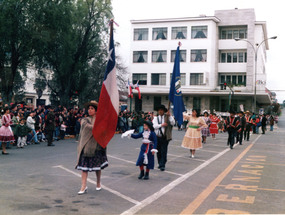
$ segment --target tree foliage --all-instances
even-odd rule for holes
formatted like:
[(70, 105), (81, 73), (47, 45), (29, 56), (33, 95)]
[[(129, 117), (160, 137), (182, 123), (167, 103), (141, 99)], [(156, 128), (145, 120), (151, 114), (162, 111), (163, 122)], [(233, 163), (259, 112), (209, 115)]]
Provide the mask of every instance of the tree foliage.
[[(84, 100), (84, 98), (78, 96), (92, 92), (87, 88), (97, 87), (98, 77), (94, 77), (94, 74), (100, 74), (105, 63), (106, 51), (106, 37), (108, 30), (108, 22), (111, 17), (111, 2), (107, 0), (102, 0), (54, 1), (49, 1), (39, 0), (42, 6), (41, 10), (35, 11), (35, 22), (37, 26), (37, 31), (39, 47), (36, 51), (36, 57), (37, 67), (39, 70), (48, 66), (52, 68), (53, 72), (52, 81), (49, 85), (52, 95), (53, 102), (57, 102), (63, 105), (67, 105), (76, 99)], [(93, 86), (87, 84), (95, 78)], [(96, 63), (96, 67), (90, 67)]]
[[(5, 96), (6, 100), (10, 98), (16, 91), (20, 93), (21, 84), (16, 84), (15, 80), (19, 78), (18, 75), (25, 74), (25, 70), (28, 64), (34, 66), (38, 73), (34, 87), (38, 93), (38, 98), (46, 85), (51, 93), (51, 100), (54, 104), (69, 105), (73, 102), (83, 103), (91, 99), (98, 99), (105, 70), (106, 64), (108, 41), (108, 24), (112, 14), (111, 0), (32, 0), (28, 1), (22, 0), (8, 0), (0, 2), (0, 51), (1, 91)], [(124, 66), (120, 65), (117, 68), (124, 74), (126, 73)], [(117, 82), (124, 83), (124, 77)], [(51, 73), (47, 74), (48, 69)]]
[[(22, 0), (8, 0), (6, 1), (1, 1), (0, 4), (0, 78), (1, 80), (0, 85), (2, 97), (4, 101), (11, 101), (13, 96), (17, 95), (22, 89), (24, 85), (24, 81), (21, 77), (26, 74), (26, 67), (32, 56), (33, 50), (32, 30), (32, 26), (29, 17), (29, 5), (28, 1)], [(20, 72), (21, 69), (22, 75)]]

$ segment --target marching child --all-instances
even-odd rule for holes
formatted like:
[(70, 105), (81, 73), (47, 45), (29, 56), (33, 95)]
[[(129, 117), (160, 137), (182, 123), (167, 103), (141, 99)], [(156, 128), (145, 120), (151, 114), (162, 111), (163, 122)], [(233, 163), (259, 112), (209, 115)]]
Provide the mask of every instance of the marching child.
[[(139, 133), (135, 134), (131, 134), (131, 137), (135, 139), (142, 138), (143, 138), (142, 141), (141, 150), (138, 157), (136, 164), (136, 166), (139, 166), (140, 170), (140, 174), (138, 178), (139, 179), (149, 180), (149, 175), (150, 169), (154, 169), (154, 155), (157, 151), (157, 138), (151, 121), (144, 121), (143, 126), (143, 131)], [(146, 171), (144, 171), (144, 166), (146, 166)]]
[(32, 130), (26, 126), (25, 121), (23, 118), (20, 120), (20, 124), (17, 125), (15, 129), (15, 133), (18, 137), (17, 147), (19, 148), (23, 148), (23, 147), (28, 144), (26, 144), (27, 138), (28, 133)]

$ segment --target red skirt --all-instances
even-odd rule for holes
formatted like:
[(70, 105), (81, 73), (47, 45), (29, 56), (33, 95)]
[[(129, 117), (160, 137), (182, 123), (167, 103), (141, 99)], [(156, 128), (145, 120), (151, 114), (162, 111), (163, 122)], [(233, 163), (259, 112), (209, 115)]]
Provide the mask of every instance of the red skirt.
[(218, 127), (216, 123), (213, 123), (211, 124), (209, 130), (210, 128), (210, 134), (218, 134)]

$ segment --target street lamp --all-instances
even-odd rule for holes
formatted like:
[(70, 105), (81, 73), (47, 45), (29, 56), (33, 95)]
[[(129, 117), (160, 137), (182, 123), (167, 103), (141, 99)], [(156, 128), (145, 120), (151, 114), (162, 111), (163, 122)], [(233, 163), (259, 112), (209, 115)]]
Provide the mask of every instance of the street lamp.
[(254, 91), (254, 111), (256, 115), (256, 83), (257, 67), (257, 54), (260, 46), (266, 41), (270, 39), (276, 39), (277, 37), (278, 36), (274, 36), (269, 38), (268, 38), (264, 40), (258, 44), (257, 42), (256, 47), (249, 41), (247, 39), (237, 38), (233, 39), (236, 41), (244, 41), (250, 44), (254, 51), (255, 59), (255, 66), (254, 64), (255, 68), (254, 83), (255, 83), (254, 88), (255, 86)]

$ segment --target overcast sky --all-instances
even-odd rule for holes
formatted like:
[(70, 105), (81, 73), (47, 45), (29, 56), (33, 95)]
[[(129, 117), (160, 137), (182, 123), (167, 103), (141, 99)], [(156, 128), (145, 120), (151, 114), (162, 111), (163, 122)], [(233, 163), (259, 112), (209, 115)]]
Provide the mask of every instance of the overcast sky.
[(131, 34), (131, 25), (130, 20), (144, 19), (163, 18), (196, 17), (202, 14), (209, 16), (214, 16), (215, 10), (219, 10), (239, 8), (239, 9), (254, 8), (256, 16), (256, 21), (266, 21), (267, 25), (268, 37), (275, 36), (279, 37), (275, 40), (269, 40), (269, 49), (267, 52), (267, 88), (276, 92), (277, 96), (278, 102), (283, 102), (285, 99), (285, 75), (284, 66), (280, 64), (284, 61), (285, 56), (282, 52), (285, 47), (285, 31), (283, 14), (284, 10), (284, 1), (280, 0), (267, 1), (263, 0), (182, 0), (112, 0), (113, 7), (114, 19), (119, 25), (116, 29), (116, 33), (114, 36), (115, 41), (120, 43), (122, 46), (115, 51), (122, 56), (124, 63), (127, 67), (129, 63)]

